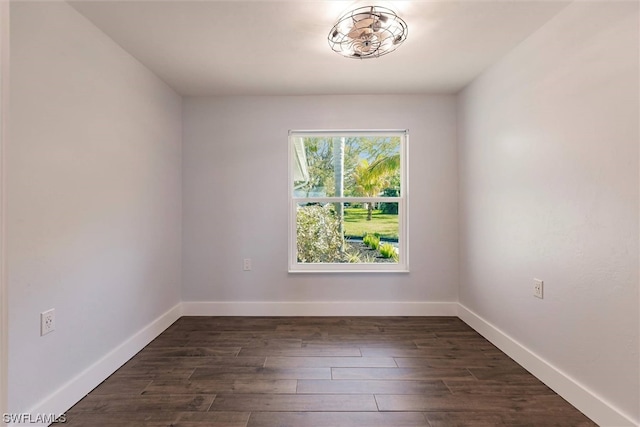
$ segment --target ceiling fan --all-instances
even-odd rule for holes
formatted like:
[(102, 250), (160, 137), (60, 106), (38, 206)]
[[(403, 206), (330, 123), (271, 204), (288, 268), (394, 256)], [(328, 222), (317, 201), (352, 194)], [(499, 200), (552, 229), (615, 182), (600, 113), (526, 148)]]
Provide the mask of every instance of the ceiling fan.
[(408, 32), (407, 24), (394, 12), (388, 8), (376, 6), (367, 6), (354, 9), (341, 17), (331, 30), (328, 37), (329, 46), (336, 52), (346, 57), (358, 59), (376, 58), (391, 52), (406, 40)]

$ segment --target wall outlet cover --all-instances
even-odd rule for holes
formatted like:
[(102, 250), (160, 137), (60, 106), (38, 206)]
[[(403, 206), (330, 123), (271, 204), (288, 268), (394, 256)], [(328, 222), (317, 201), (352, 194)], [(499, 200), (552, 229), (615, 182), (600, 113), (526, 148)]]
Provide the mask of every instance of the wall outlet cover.
[(41, 313), (41, 336), (45, 335), (55, 330), (55, 309), (51, 309)]
[(538, 298), (543, 299), (543, 281), (539, 279), (533, 279), (533, 295)]

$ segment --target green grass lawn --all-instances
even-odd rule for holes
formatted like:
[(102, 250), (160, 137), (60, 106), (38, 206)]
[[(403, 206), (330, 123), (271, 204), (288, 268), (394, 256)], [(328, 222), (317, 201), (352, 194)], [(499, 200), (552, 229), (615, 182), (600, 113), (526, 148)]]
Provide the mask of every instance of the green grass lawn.
[(367, 209), (361, 208), (344, 208), (344, 228), (346, 236), (362, 236), (366, 233), (379, 233), (381, 237), (396, 240), (398, 239), (398, 215), (388, 214), (384, 214), (377, 210), (373, 210), (372, 221), (367, 221)]

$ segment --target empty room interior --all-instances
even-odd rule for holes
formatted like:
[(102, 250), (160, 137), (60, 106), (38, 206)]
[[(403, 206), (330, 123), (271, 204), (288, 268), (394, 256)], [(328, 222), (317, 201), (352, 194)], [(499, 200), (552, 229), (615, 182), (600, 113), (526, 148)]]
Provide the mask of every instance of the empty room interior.
[(149, 425), (253, 427), (264, 426), (640, 426), (639, 199), (640, 14), (638, 1), (259, 1), (55, 1), (1, 1), (2, 305), (1, 380), (3, 424), (48, 426), (55, 418), (70, 425)]

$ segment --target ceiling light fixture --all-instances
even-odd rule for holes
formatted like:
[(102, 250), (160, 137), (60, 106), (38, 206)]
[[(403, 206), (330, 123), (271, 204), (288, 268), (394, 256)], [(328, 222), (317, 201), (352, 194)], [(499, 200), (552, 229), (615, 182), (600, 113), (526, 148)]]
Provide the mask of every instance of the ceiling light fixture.
[(391, 52), (406, 40), (408, 32), (407, 23), (388, 8), (376, 6), (366, 6), (354, 9), (341, 17), (331, 30), (328, 36), (328, 41), (332, 50), (346, 57), (358, 59), (376, 58)]

